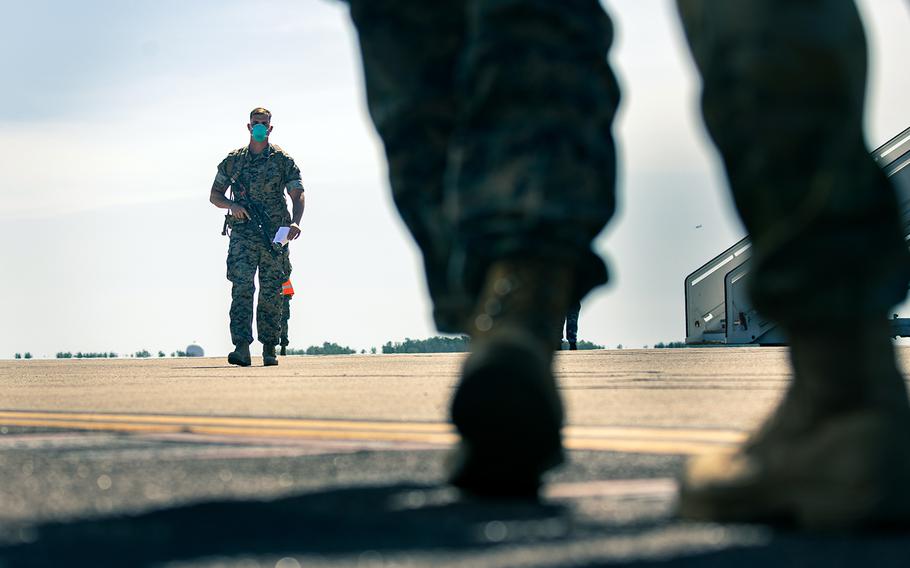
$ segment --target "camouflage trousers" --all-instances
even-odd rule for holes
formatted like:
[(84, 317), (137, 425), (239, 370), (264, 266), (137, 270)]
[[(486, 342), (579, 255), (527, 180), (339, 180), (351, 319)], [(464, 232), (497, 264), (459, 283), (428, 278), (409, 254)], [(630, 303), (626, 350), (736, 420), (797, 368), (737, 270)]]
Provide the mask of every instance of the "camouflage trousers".
[[(614, 214), (615, 154), (611, 125), (619, 102), (619, 89), (605, 57), (612, 41), (612, 24), (597, 0), (439, 0), (350, 0), (351, 14), (359, 33), (370, 113), (385, 146), (394, 201), (421, 249), (439, 328), (458, 332), (460, 318), (473, 302), (488, 264), (496, 259), (520, 256), (572, 260), (577, 270), (576, 300), (608, 277), (603, 261), (591, 251), (591, 242)], [(852, 0), (677, 0), (687, 39), (703, 80), (702, 110), (710, 135), (720, 151), (738, 209), (753, 241), (753, 299), (757, 308), (784, 325), (882, 315), (906, 295), (910, 269), (893, 189), (866, 152), (862, 129), (866, 65), (865, 34)]]
[(578, 321), (580, 313), (580, 302), (576, 301), (570, 306), (565, 319), (565, 337), (566, 341), (573, 343), (577, 342)]
[(280, 339), (279, 344), (285, 347), (289, 345), (288, 327), (290, 316), (290, 303), (291, 297), (287, 296), (282, 296), (282, 311), (280, 323)]
[(279, 344), (281, 323), (283, 319), (283, 302), (281, 292), (281, 286), (290, 272), (290, 261), (287, 247), (283, 248), (280, 254), (273, 254), (263, 241), (263, 237), (243, 228), (235, 228), (231, 234), (227, 258), (227, 278), (232, 284), (232, 300), (230, 310), (230, 328), (232, 341), (235, 345), (242, 342), (252, 343), (253, 298), (255, 290), (254, 278), (258, 272), (259, 291), (256, 312), (256, 325), (259, 341), (264, 345), (274, 346)]

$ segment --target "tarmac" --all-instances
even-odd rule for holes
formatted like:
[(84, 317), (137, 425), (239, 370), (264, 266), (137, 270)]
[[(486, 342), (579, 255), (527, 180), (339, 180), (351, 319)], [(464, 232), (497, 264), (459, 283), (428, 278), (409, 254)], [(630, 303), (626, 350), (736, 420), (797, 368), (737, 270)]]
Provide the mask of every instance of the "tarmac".
[[(223, 358), (2, 361), (0, 368), (0, 566), (204, 566), (294, 568), (300, 566), (801, 566), (910, 566), (910, 531), (861, 534), (812, 534), (757, 525), (726, 525), (683, 521), (674, 516), (676, 481), (688, 456), (736, 447), (773, 407), (787, 385), (791, 373), (782, 347), (615, 350), (558, 353), (556, 367), (567, 410), (568, 463), (550, 476), (540, 502), (479, 501), (466, 498), (445, 485), (445, 456), (457, 438), (446, 416), (463, 355), (369, 355), (284, 357), (278, 367), (233, 368)], [(910, 363), (910, 349), (898, 348), (905, 371)]]

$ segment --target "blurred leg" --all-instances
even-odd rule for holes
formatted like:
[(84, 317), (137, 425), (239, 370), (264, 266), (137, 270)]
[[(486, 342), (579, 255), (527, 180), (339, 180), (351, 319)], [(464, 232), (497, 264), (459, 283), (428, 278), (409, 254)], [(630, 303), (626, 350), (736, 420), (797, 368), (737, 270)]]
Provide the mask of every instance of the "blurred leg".
[(457, 230), (456, 254), (462, 258), (467, 289), (479, 294), (470, 321), (472, 344), (452, 406), (452, 419), (463, 438), (452, 469), (452, 483), (475, 494), (530, 495), (537, 492), (542, 473), (562, 461), (561, 435), (562, 407), (551, 368), (553, 351), (569, 304), (606, 279), (605, 264), (591, 251), (591, 242), (614, 212), (615, 153), (610, 128), (618, 102), (618, 88), (605, 58), (612, 39), (611, 22), (596, 0), (476, 0), (468, 2), (467, 42), (458, 66), (457, 89), (462, 104), (451, 150), (446, 186), (455, 199)]
[(450, 160), (447, 183), (455, 198), (459, 248), (463, 250), (469, 287), (479, 289), (488, 264), (499, 258), (531, 257), (571, 264), (576, 275), (576, 299), (607, 279), (604, 264), (591, 250), (591, 242), (614, 213), (615, 150), (610, 128), (619, 102), (618, 86), (605, 58), (613, 37), (612, 23), (596, 0), (467, 0), (468, 12), (466, 45), (459, 63), (456, 88), (462, 102)]
[(906, 295), (910, 265), (892, 188), (869, 156), (863, 140), (862, 119), (866, 72), (866, 43), (858, 14), (851, 0), (786, 1), (782, 0), (677, 0), (685, 29), (704, 83), (702, 102), (706, 125), (723, 158), (736, 204), (753, 240), (752, 296), (757, 309), (779, 322), (788, 333), (795, 379), (775, 414), (738, 454), (696, 460), (691, 464), (681, 492), (681, 512), (690, 517), (747, 521), (787, 518), (812, 527), (848, 527), (910, 519), (910, 454), (905, 441), (910, 432), (910, 413), (904, 381), (898, 372), (885, 318), (890, 308)]

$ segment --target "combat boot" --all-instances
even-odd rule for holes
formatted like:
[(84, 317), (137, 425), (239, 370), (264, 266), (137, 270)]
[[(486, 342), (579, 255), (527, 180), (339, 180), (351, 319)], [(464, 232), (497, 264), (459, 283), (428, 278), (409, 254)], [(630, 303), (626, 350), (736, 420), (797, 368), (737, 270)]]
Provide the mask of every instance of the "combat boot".
[(251, 357), (249, 347), (249, 343), (243, 342), (236, 343), (235, 350), (228, 354), (228, 361), (230, 364), (245, 367), (251, 365)]
[(278, 359), (276, 355), (275, 345), (263, 345), (263, 366), (278, 366)]
[(542, 474), (563, 462), (561, 435), (563, 411), (552, 369), (553, 345), (560, 339), (562, 323), (572, 289), (573, 273), (569, 266), (549, 264), (541, 260), (505, 260), (494, 263), (487, 272), (485, 284), (471, 318), (471, 352), (462, 369), (462, 377), (451, 406), (452, 420), (461, 436), (460, 444), (450, 457), (450, 482), (464, 491), (478, 496), (501, 497), (536, 497)]
[(577, 343), (574, 341), (569, 341), (568, 344), (569, 350), (573, 350), (571, 351), (577, 350)]
[(282, 345), (280, 348), (280, 355), (282, 356), (286, 356), (287, 354), (287, 350), (285, 345)]
[(887, 320), (873, 322), (844, 322), (832, 329), (794, 330), (790, 335), (790, 357), (795, 376), (780, 406), (758, 433), (738, 452), (697, 458), (689, 464), (680, 490), (679, 511), (682, 516), (695, 519), (740, 522), (782, 522), (812, 529), (856, 529), (876, 526), (910, 524), (910, 411), (905, 383), (896, 365)]

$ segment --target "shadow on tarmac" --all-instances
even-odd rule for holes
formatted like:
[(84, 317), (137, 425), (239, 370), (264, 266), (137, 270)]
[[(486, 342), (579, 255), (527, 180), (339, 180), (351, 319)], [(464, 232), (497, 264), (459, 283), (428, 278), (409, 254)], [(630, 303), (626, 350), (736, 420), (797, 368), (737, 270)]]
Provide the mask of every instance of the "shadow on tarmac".
[[(460, 553), (484, 553), (503, 546), (542, 545), (559, 546), (564, 551), (552, 565), (595, 566), (751, 567), (862, 566), (910, 566), (910, 535), (869, 537), (811, 536), (796, 534), (770, 534), (761, 544), (741, 545), (701, 552), (690, 549), (683, 556), (655, 559), (644, 538), (638, 559), (620, 553), (613, 562), (585, 563), (572, 553), (573, 542), (590, 543), (608, 536), (642, 537), (668, 527), (668, 519), (608, 524), (579, 518), (569, 504), (551, 503), (473, 501), (460, 499), (454, 490), (426, 485), (404, 484), (333, 489), (267, 501), (224, 501), (208, 502), (126, 516), (48, 524), (37, 527), (25, 544), (0, 546), (0, 567), (41, 566), (147, 566), (212, 557), (252, 557), (316, 556), (331, 561), (405, 553), (458, 559)], [(687, 550), (683, 537), (678, 550)]]

